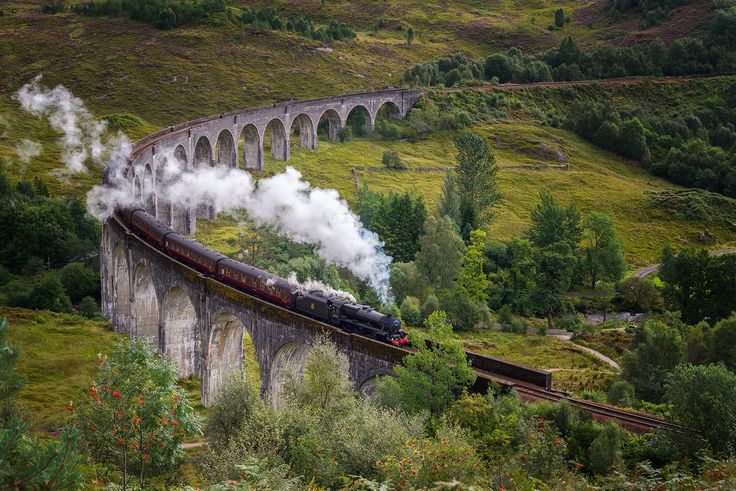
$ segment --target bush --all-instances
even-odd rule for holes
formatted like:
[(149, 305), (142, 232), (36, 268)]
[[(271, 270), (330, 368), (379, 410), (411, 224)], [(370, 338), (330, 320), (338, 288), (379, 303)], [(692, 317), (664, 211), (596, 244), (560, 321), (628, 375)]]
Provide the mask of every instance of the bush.
[(514, 319), (513, 317), (511, 305), (509, 304), (505, 304), (497, 311), (497, 320), (502, 326), (504, 330), (509, 330)]
[(405, 163), (401, 159), (398, 153), (394, 151), (390, 150), (385, 150), (382, 157), (382, 163), (386, 168), (393, 169), (406, 169), (407, 167)]
[(346, 142), (352, 139), (353, 132), (351, 126), (346, 125), (339, 131), (338, 138), (340, 142)]
[(652, 281), (645, 277), (636, 277), (632, 276), (622, 281), (619, 287), (619, 295), (624, 308), (632, 311), (645, 313), (655, 309), (661, 308), (663, 299), (661, 295)]
[(439, 302), (436, 296), (430, 293), (422, 304), (420, 310), (422, 322), (424, 322), (431, 314), (439, 309)]
[(99, 297), (100, 291), (100, 275), (82, 263), (70, 263), (60, 270), (60, 280), (65, 290), (71, 301), (75, 303), (88, 296), (93, 297)]
[(222, 386), (214, 401), (210, 407), (205, 432), (214, 446), (222, 446), (227, 444), (230, 438), (236, 435), (244, 424), (258, 411), (263, 403), (257, 389), (251, 386), (245, 377), (239, 374), (234, 376)]
[(46, 4), (42, 7), (41, 11), (46, 14), (55, 14), (64, 12), (68, 9), (64, 1), (54, 1)]
[(401, 305), (401, 318), (407, 325), (414, 326), (418, 326), (422, 320), (421, 317), (420, 305), (419, 300), (415, 297), (407, 296), (403, 301)]
[(100, 312), (99, 308), (95, 299), (89, 296), (85, 296), (81, 301), (79, 305), (79, 314), (85, 317), (89, 318), (93, 318), (97, 316)]
[(399, 455), (381, 458), (378, 465), (385, 479), (389, 480), (401, 489), (434, 489), (433, 484), (440, 482), (461, 482), (467, 485), (472, 485), (485, 477), (484, 467), (472, 443), (458, 427), (443, 424), (438, 430), (435, 438), (416, 439), (409, 441)]
[(607, 394), (608, 403), (622, 407), (632, 407), (635, 399), (634, 392), (634, 388), (631, 384), (624, 380), (619, 379), (613, 382), (609, 388)]
[(593, 441), (588, 450), (589, 471), (597, 475), (603, 475), (610, 474), (613, 469), (621, 463), (623, 454), (622, 447), (624, 440), (624, 433), (620, 426), (613, 422), (608, 422)]

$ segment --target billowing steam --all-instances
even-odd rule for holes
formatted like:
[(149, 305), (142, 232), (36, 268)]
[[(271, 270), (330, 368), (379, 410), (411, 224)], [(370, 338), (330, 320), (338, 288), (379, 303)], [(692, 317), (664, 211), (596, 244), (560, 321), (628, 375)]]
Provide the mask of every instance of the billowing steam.
[(106, 132), (106, 122), (96, 120), (86, 108), (82, 100), (74, 96), (64, 87), (60, 85), (51, 90), (44, 87), (40, 84), (41, 76), (37, 76), (31, 83), (25, 85), (15, 94), (23, 109), (34, 115), (47, 118), (52, 127), (62, 133), (62, 137), (59, 142), (62, 148), (62, 161), (71, 173), (79, 173), (87, 171), (86, 163), (89, 158), (100, 165), (106, 159), (111, 143), (101, 141)]
[(42, 149), (40, 143), (30, 140), (26, 139), (22, 139), (16, 146), (16, 152), (21, 163), (24, 164), (28, 164), (34, 158), (40, 155)]
[(24, 109), (33, 114), (47, 117), (52, 126), (63, 133), (60, 143), (64, 149), (63, 160), (70, 172), (85, 172), (87, 160), (105, 164), (106, 183), (93, 188), (87, 196), (88, 210), (101, 220), (108, 218), (116, 208), (140, 205), (155, 192), (159, 203), (171, 204), (174, 208), (194, 210), (204, 206), (220, 213), (244, 208), (257, 224), (274, 226), (288, 238), (297, 242), (313, 244), (318, 255), (327, 262), (350, 269), (356, 276), (368, 281), (387, 301), (390, 258), (383, 253), (382, 243), (376, 234), (365, 228), (336, 190), (313, 188), (296, 169), (289, 167), (283, 173), (256, 181), (247, 171), (220, 165), (187, 169), (171, 152), (158, 154), (158, 166), (164, 166), (156, 187), (144, 177), (144, 172), (136, 172), (142, 181), (138, 196), (126, 176), (131, 145), (122, 134), (108, 135), (105, 124), (94, 119), (81, 101), (61, 85), (51, 90), (40, 85), (38, 77), (19, 90), (16, 96)]

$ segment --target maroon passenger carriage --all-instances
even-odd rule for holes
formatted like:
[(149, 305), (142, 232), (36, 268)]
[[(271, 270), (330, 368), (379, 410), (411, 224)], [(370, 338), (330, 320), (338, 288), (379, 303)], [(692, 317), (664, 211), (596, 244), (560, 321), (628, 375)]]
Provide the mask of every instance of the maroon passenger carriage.
[(295, 285), (282, 278), (257, 268), (236, 261), (203, 246), (194, 240), (177, 233), (140, 208), (128, 210), (116, 210), (115, 217), (122, 223), (153, 246), (179, 261), (238, 289), (270, 302), (315, 319), (335, 326), (349, 332), (353, 332), (398, 346), (409, 344), (407, 337), (401, 329), (401, 321), (389, 315), (383, 314), (370, 307), (327, 295), (321, 292), (303, 292)]

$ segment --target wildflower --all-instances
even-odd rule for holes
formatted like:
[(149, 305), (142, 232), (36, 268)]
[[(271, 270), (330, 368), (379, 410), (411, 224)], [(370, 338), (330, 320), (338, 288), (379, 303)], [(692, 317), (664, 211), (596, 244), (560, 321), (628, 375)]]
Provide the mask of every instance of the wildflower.
[(89, 390), (90, 395), (94, 397), (96, 392), (95, 387), (90, 385)]

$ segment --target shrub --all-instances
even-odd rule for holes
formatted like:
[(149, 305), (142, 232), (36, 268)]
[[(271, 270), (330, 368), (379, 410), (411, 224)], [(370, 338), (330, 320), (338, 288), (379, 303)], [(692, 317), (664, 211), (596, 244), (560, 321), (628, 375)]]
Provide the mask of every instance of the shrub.
[(505, 304), (497, 311), (497, 320), (502, 326), (504, 330), (509, 330), (514, 319), (513, 317), (511, 305), (509, 304)]
[(439, 302), (436, 296), (432, 294), (429, 294), (421, 306), (421, 311), (420, 309), (422, 323), (426, 320), (431, 314), (439, 309)]
[(458, 427), (442, 424), (437, 431), (435, 438), (414, 439), (408, 442), (401, 453), (382, 458), (378, 464), (384, 477), (402, 489), (434, 489), (433, 484), (440, 482), (460, 482), (470, 485), (481, 480), (484, 476), (484, 467), (473, 445), (465, 435)]
[(339, 131), (338, 138), (340, 142), (346, 142), (353, 138), (352, 137), (353, 134), (351, 126), (346, 125)]
[(68, 9), (64, 1), (53, 1), (47, 3), (42, 7), (41, 11), (46, 14), (55, 14), (64, 12)]
[(401, 159), (398, 153), (394, 151), (390, 150), (385, 150), (382, 157), (382, 163), (386, 168), (393, 169), (405, 169), (406, 165)]
[(411, 326), (416, 326), (420, 324), (421, 320), (420, 304), (418, 299), (415, 297), (407, 296), (403, 301), (401, 305), (401, 319), (407, 324)]
[(251, 386), (246, 378), (238, 373), (222, 386), (210, 408), (205, 432), (214, 446), (226, 445), (231, 437), (235, 436), (241, 428), (263, 404), (257, 389)]
[(85, 296), (81, 301), (79, 305), (79, 313), (83, 316), (88, 318), (92, 318), (96, 317), (100, 313), (99, 308), (95, 299), (89, 296)]
[(621, 463), (622, 459), (622, 447), (624, 439), (623, 430), (615, 422), (608, 422), (593, 441), (588, 450), (589, 471), (598, 475), (605, 475), (610, 473), (614, 467)]
[(60, 280), (65, 290), (71, 301), (75, 303), (87, 296), (94, 297), (98, 297), (100, 293), (100, 275), (82, 263), (72, 263), (65, 266), (60, 272)]
[(631, 384), (624, 380), (619, 379), (613, 382), (609, 388), (607, 394), (608, 403), (623, 407), (632, 407), (635, 398), (634, 395), (634, 388)]

